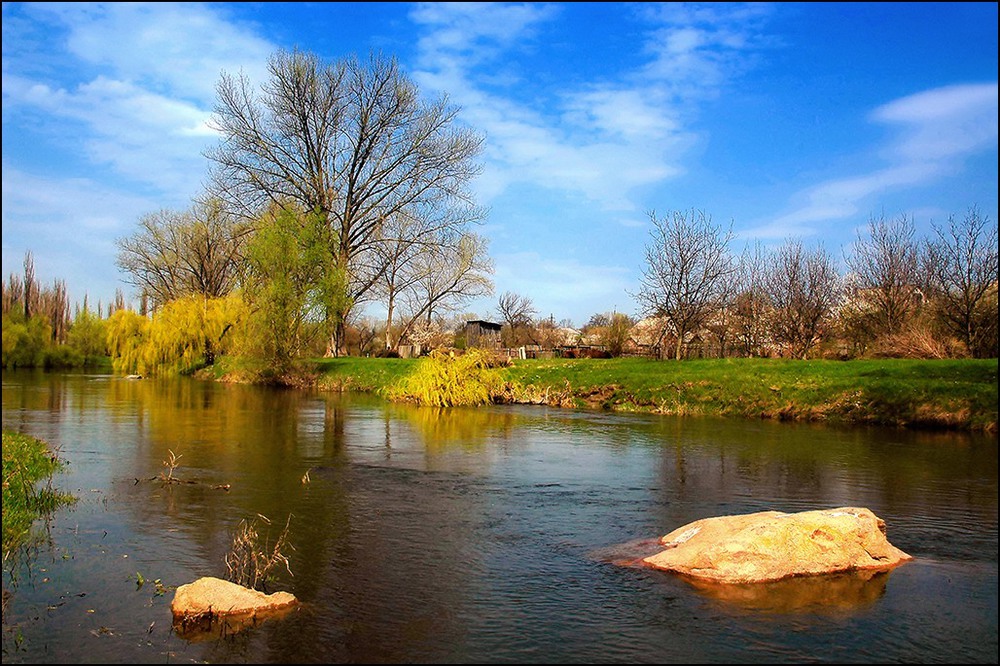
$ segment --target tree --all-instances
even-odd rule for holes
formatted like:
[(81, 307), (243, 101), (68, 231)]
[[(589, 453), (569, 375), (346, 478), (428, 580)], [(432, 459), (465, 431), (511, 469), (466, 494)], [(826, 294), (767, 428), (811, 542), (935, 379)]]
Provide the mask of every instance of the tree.
[(457, 111), (444, 96), (429, 103), (421, 100), (417, 86), (400, 71), (397, 61), (372, 54), (366, 62), (353, 58), (327, 64), (310, 53), (279, 51), (268, 60), (269, 78), (257, 96), (246, 77), (223, 74), (217, 88), (218, 97), (213, 124), (223, 138), (207, 155), (213, 162), (216, 191), (234, 205), (244, 207), (252, 217), (268, 202), (296, 205), (302, 213), (316, 213), (330, 229), (334, 261), (346, 278), (347, 289), (330, 344), (334, 352), (340, 354), (349, 308), (366, 299), (381, 277), (382, 266), (374, 259), (372, 248), (380, 242), (384, 226), (394, 215), (405, 214), (454, 229), (482, 216), (464, 187), (479, 170), (475, 160), (482, 148), (482, 137), (457, 125)]
[(608, 326), (605, 328), (600, 337), (601, 343), (611, 355), (616, 357), (621, 356), (630, 337), (631, 331), (636, 322), (626, 314), (615, 312), (610, 316)]
[(728, 251), (728, 246), (733, 236), (731, 228), (725, 230), (713, 224), (710, 217), (701, 211), (674, 211), (659, 219), (653, 210), (649, 214), (652, 224), (651, 241), (645, 248), (646, 265), (637, 298), (645, 314), (664, 318), (676, 337), (674, 358), (678, 360), (682, 358), (688, 336), (699, 331), (720, 308), (724, 307), (731, 288), (730, 279), (735, 269)]
[(820, 341), (826, 325), (829, 321), (840, 295), (840, 279), (832, 258), (822, 247), (808, 252), (799, 240), (787, 240), (771, 257), (765, 279), (766, 291), (768, 295), (771, 327), (775, 341), (786, 345), (793, 357), (805, 359), (812, 348)]
[(508, 346), (514, 346), (521, 344), (529, 338), (528, 330), (532, 324), (537, 312), (530, 298), (509, 291), (502, 294), (499, 298), (497, 308), (497, 313), (502, 323), (506, 326), (507, 340)]
[(85, 305), (83, 309), (78, 311), (68, 332), (67, 344), (79, 353), (84, 365), (95, 361), (100, 358), (108, 355), (107, 348), (107, 334), (105, 321), (90, 311)]
[(415, 278), (404, 293), (406, 299), (408, 318), (402, 328), (400, 339), (421, 319), (429, 327), (435, 316), (443, 316), (459, 309), (471, 299), (493, 293), (493, 283), (489, 276), (493, 273), (492, 263), (487, 253), (488, 242), (483, 236), (464, 232), (456, 242), (443, 242), (432, 244), (416, 255), (414, 264)]
[(194, 293), (210, 298), (225, 296), (232, 291), (237, 283), (243, 246), (249, 229), (225, 210), (220, 199), (207, 198), (182, 211), (162, 210), (144, 215), (138, 222), (139, 228), (134, 235), (117, 240), (117, 265), (126, 275), (126, 281), (136, 287), (142, 297), (151, 299), (153, 310), (170, 301)]
[(883, 217), (869, 219), (868, 238), (859, 237), (846, 261), (853, 275), (849, 281), (852, 299), (871, 316), (869, 325), (875, 336), (889, 336), (901, 333), (915, 309), (920, 280), (919, 269), (919, 247), (914, 239), (914, 227), (911, 219), (904, 215), (891, 220)]
[(244, 304), (237, 294), (221, 298), (209, 298), (199, 295), (189, 295), (167, 302), (149, 318), (126, 309), (116, 310), (106, 321), (107, 345), (112, 357), (112, 365), (116, 371), (149, 375), (171, 375), (188, 372), (213, 363), (216, 355), (228, 351), (232, 336), (228, 334), (238, 323), (244, 312)]
[(748, 357), (765, 356), (768, 335), (769, 301), (765, 284), (767, 253), (758, 241), (752, 247), (745, 250), (739, 259), (734, 277), (734, 293), (731, 306), (732, 312), (732, 325), (740, 355)]
[(931, 295), (947, 329), (964, 343), (970, 354), (978, 358), (997, 357), (997, 314), (998, 246), (997, 226), (972, 207), (960, 222), (951, 216), (946, 227), (932, 225), (935, 237), (926, 242), (925, 264)]
[(253, 236), (247, 244), (244, 297), (250, 309), (244, 333), (244, 353), (264, 360), (267, 370), (277, 378), (286, 372), (304, 344), (305, 326), (310, 319), (330, 320), (332, 313), (350, 310), (336, 300), (344, 296), (343, 282), (337, 276), (332, 255), (332, 244), (327, 236), (328, 229), (317, 215), (302, 215), (292, 208), (275, 205), (257, 222)]

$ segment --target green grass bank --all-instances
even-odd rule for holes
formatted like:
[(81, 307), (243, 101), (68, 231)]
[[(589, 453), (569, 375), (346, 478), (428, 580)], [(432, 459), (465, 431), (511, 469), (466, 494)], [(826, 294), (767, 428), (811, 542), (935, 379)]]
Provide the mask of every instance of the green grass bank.
[(24, 543), (35, 520), (74, 500), (72, 496), (54, 490), (51, 486), (51, 476), (65, 465), (45, 442), (27, 435), (10, 431), (2, 431), (2, 538), (3, 560), (7, 562), (11, 553)]
[[(756, 418), (965, 430), (996, 433), (998, 393), (998, 360), (929, 360), (887, 359), (846, 361), (754, 359), (689, 360), (681, 362), (634, 358), (610, 359), (571, 359), (521, 360), (499, 370), (509, 386), (502, 399), (510, 402), (678, 415)], [(306, 365), (316, 387), (325, 390), (353, 390), (382, 393), (416, 369), (419, 359), (367, 358), (346, 358), (312, 360)]]

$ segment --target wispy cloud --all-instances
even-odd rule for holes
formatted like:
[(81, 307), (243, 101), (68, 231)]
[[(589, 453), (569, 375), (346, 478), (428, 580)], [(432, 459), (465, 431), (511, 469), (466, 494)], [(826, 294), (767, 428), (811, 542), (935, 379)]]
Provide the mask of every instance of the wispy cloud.
[(65, 34), (65, 41), (53, 43), (53, 51), (74, 62), (72, 70), (91, 72), (91, 78), (69, 81), (60, 79), (57, 67), (48, 80), (30, 66), (18, 67), (18, 61), (31, 55), (4, 52), (3, 95), (5, 114), (24, 106), (74, 126), (59, 126), (63, 148), (136, 183), (143, 183), (175, 197), (194, 194), (206, 169), (201, 150), (216, 138), (208, 127), (215, 87), (222, 71), (262, 70), (271, 47), (267, 42), (230, 24), (218, 9), (197, 4), (67, 3), (42, 4), (26, 9), (48, 24), (55, 35)]
[[(3, 203), (2, 222), (4, 230), (3, 263), (5, 267), (18, 265), (23, 258), (24, 247), (32, 251), (40, 277), (45, 281), (56, 278), (65, 279), (70, 290), (85, 288), (108, 299), (118, 286), (116, 277), (111, 272), (95, 273), (93, 264), (113, 265), (115, 253), (114, 239), (125, 235), (139, 216), (158, 207), (152, 200), (122, 192), (86, 178), (71, 178), (57, 179), (29, 174), (4, 161), (2, 172)], [(82, 299), (84, 293), (73, 293), (74, 299)]]
[(677, 11), (667, 7), (634, 6), (635, 20), (645, 22), (645, 63), (630, 71), (619, 72), (614, 78), (565, 88), (533, 104), (514, 100), (515, 83), (521, 83), (516, 69), (503, 65), (501, 56), (512, 51), (530, 51), (534, 39), (541, 39), (547, 24), (562, 9), (547, 5), (479, 4), (445, 3), (419, 6), (410, 17), (427, 32), (419, 41), (421, 50), (416, 77), (423, 87), (446, 91), (463, 107), (465, 119), (488, 134), (486, 174), (481, 180), (481, 194), (488, 200), (518, 181), (564, 191), (573, 196), (587, 199), (610, 211), (634, 211), (642, 206), (634, 198), (635, 189), (664, 181), (683, 172), (682, 154), (697, 138), (684, 119), (698, 100), (716, 93), (754, 41), (747, 15), (761, 16), (762, 9), (740, 6)]
[(860, 213), (875, 195), (899, 189), (924, 185), (960, 173), (965, 159), (988, 150), (996, 151), (998, 138), (998, 84), (994, 82), (951, 86), (925, 91), (890, 102), (873, 110), (868, 119), (888, 127), (892, 135), (877, 152), (887, 164), (883, 168), (864, 174), (833, 179), (813, 186), (793, 196), (793, 209), (769, 222), (744, 231), (742, 236), (775, 239), (796, 236), (809, 236), (824, 230), (833, 222), (844, 220)]

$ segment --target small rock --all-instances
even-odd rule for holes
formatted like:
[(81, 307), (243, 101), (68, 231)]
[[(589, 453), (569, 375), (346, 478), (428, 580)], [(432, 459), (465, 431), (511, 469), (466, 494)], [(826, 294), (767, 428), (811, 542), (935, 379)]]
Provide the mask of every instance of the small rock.
[(180, 635), (191, 640), (200, 640), (225, 635), (259, 623), (270, 617), (282, 614), (298, 604), (297, 597), (287, 592), (268, 594), (213, 577), (204, 577), (192, 583), (178, 587), (171, 605), (175, 627)]

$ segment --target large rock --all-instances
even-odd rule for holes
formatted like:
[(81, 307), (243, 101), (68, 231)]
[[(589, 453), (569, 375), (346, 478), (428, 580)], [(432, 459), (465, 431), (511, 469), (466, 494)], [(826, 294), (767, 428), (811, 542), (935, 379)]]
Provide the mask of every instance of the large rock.
[(885, 523), (867, 508), (846, 507), (789, 514), (776, 511), (702, 519), (683, 526), (661, 538), (663, 552), (642, 559), (644, 563), (655, 568), (677, 572), (700, 579), (725, 583), (760, 583), (793, 577), (852, 571), (888, 570), (913, 557), (888, 543), (885, 532)]
[(178, 586), (171, 606), (175, 627), (183, 637), (194, 640), (216, 637), (255, 625), (267, 618), (283, 614), (298, 604), (297, 597), (285, 591), (267, 594), (227, 581), (212, 577), (204, 577), (192, 583)]

